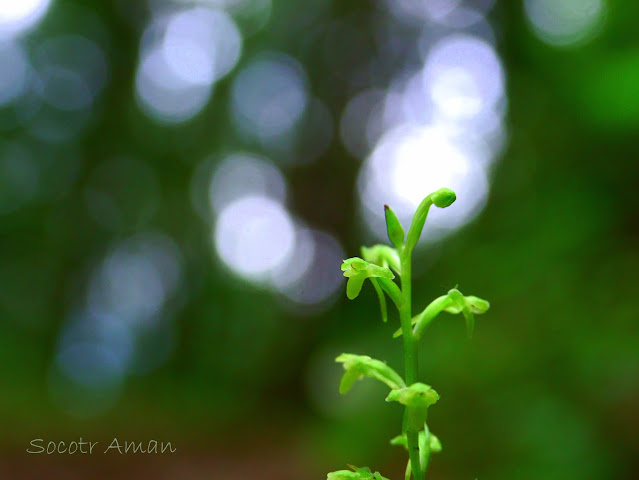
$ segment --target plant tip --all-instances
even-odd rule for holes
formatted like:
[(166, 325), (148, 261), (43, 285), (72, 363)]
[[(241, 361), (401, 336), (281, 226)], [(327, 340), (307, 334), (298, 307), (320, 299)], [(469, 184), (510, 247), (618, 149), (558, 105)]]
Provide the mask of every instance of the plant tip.
[(431, 194), (431, 198), (433, 202), (437, 207), (441, 208), (445, 208), (449, 206), (456, 201), (456, 193), (450, 189), (446, 188), (442, 188)]

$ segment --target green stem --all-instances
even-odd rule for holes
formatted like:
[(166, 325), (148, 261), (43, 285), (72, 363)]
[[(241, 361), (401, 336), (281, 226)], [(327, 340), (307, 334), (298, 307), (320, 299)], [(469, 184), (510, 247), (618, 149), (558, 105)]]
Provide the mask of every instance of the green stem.
[[(404, 342), (405, 366), (405, 380), (408, 387), (416, 382), (418, 377), (418, 353), (416, 339), (412, 331), (411, 324), (412, 315), (411, 308), (411, 252), (405, 248), (400, 252), (401, 262), (401, 285), (402, 301), (400, 307), (400, 319)], [(414, 430), (410, 425), (411, 422), (404, 422), (404, 427), (406, 430), (407, 442), (413, 478), (416, 480), (422, 480), (424, 476), (420, 465), (418, 440), (419, 432)], [(408, 415), (408, 410), (404, 416)]]

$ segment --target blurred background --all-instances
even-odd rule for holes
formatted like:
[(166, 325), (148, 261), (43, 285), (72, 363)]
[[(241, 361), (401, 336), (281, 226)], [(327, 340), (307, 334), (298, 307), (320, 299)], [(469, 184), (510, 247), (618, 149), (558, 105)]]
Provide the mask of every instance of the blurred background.
[[(370, 284), (356, 301), (347, 301), (340, 260), (359, 254), (359, 247), (385, 241), (382, 204), (389, 203), (406, 223), (423, 196), (444, 185), (457, 191), (458, 201), (447, 210), (432, 211), (414, 263), (414, 309), (453, 288), (491, 300), (491, 311), (478, 319), (475, 337), (469, 343), (460, 317), (444, 316), (432, 326), (421, 350), (422, 377), (442, 395), (428, 422), (445, 447), (431, 465), (430, 479), (636, 479), (639, 471), (639, 333), (636, 297), (639, 292), (639, 29), (639, 4), (632, 0), (216, 0), (168, 1), (0, 0), (0, 478), (314, 479), (351, 464), (367, 465), (393, 479), (403, 478), (406, 453), (387, 444), (400, 430), (402, 409), (384, 402), (385, 387), (362, 381), (344, 398), (336, 392), (342, 368), (332, 360), (343, 351), (371, 355), (403, 370), (401, 341), (391, 339), (398, 316), (383, 325)], [(68, 441), (171, 441), (178, 451), (172, 455), (28, 455), (29, 440)]]

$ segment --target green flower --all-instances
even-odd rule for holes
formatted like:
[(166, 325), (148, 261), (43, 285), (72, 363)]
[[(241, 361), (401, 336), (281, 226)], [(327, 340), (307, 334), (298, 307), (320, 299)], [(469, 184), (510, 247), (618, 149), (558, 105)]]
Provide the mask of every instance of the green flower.
[(360, 292), (364, 282), (368, 278), (381, 278), (391, 280), (394, 278), (394, 274), (387, 268), (376, 265), (357, 257), (353, 257), (344, 261), (341, 267), (344, 276), (348, 278), (347, 289), (347, 297), (352, 300), (358, 296)]
[(344, 470), (338, 471), (327, 474), (327, 480), (389, 480), (378, 472), (372, 473), (370, 469), (366, 467), (360, 468), (349, 465), (349, 467), (354, 471)]
[(407, 407), (407, 418), (409, 428), (415, 431), (419, 431), (423, 429), (427, 419), (427, 411), (428, 407), (436, 403), (440, 398), (438, 393), (428, 385), (419, 382), (403, 388), (392, 390), (387, 397), (385, 401), (397, 401)]
[(347, 392), (357, 380), (366, 377), (374, 378), (384, 383), (392, 389), (397, 389), (405, 386), (405, 383), (401, 376), (385, 363), (368, 356), (344, 353), (336, 358), (336, 362), (342, 363), (345, 371), (341, 381), (339, 390), (342, 395)]
[[(429, 462), (431, 453), (436, 453), (441, 452), (442, 448), (441, 443), (435, 435), (431, 433), (426, 425), (425, 429), (419, 432), (418, 439), (419, 455), (422, 471), (425, 471)], [(402, 446), (408, 451), (408, 443), (406, 434), (402, 434), (397, 436), (390, 441), (391, 445), (398, 446)], [(407, 467), (408, 472), (412, 471), (409, 460)]]
[[(440, 440), (433, 434), (429, 432), (428, 439), (428, 443), (430, 452), (438, 453), (442, 451), (442, 446)], [(391, 445), (396, 446), (402, 446), (407, 449), (407, 438), (405, 434), (402, 434), (395, 437), (390, 441)], [(419, 431), (419, 443), (420, 447), (425, 444), (426, 436), (426, 430)]]
[(413, 408), (427, 408), (437, 402), (440, 398), (438, 393), (433, 388), (428, 385), (419, 382), (411, 385), (411, 386), (393, 390), (389, 394), (386, 399), (386, 401), (396, 401), (406, 406)]
[[(384, 268), (390, 268), (400, 275), (400, 259), (397, 250), (388, 246), (379, 244), (371, 247), (362, 247), (361, 251), (363, 259), (368, 262)], [(378, 297), (383, 322), (386, 323), (388, 318), (386, 300), (383, 288), (380, 283), (378, 278), (369, 278), (372, 284)]]
[(381, 244), (377, 244), (370, 247), (361, 247), (362, 258), (366, 261), (381, 267), (389, 268), (401, 275), (400, 258), (397, 249)]
[[(452, 289), (445, 295), (439, 297), (433, 301), (419, 314), (413, 317), (411, 324), (415, 325), (414, 332), (415, 336), (419, 339), (427, 326), (442, 312), (457, 314), (461, 313), (465, 318), (468, 336), (471, 337), (474, 329), (475, 320), (474, 315), (486, 313), (490, 307), (489, 302), (478, 297), (474, 296), (464, 296), (458, 289)], [(402, 335), (401, 328), (394, 333), (394, 338)]]
[(445, 307), (444, 311), (454, 314), (462, 313), (465, 319), (468, 337), (472, 337), (475, 321), (474, 315), (486, 313), (490, 306), (489, 302), (480, 298), (473, 296), (463, 296), (456, 288), (449, 291), (448, 295), (451, 300), (451, 304)]

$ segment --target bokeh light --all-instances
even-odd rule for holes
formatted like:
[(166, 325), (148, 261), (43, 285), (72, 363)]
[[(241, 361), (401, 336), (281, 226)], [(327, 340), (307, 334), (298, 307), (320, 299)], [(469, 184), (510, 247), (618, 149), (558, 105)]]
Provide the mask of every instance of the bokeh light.
[(167, 63), (174, 73), (184, 81), (198, 85), (209, 85), (223, 77), (237, 64), (240, 56), (242, 44), (242, 38), (236, 25), (229, 15), (222, 11), (203, 8), (196, 8), (175, 14), (168, 22), (162, 44), (162, 51)]
[(340, 264), (345, 257), (344, 249), (334, 237), (324, 232), (299, 229), (297, 235), (296, 248), (280, 272), (276, 273), (274, 280), (277, 290), (293, 303), (299, 313), (305, 313), (304, 308), (309, 308), (311, 312), (316, 312), (320, 309), (327, 308), (343, 285), (343, 278), (339, 270), (334, 267)]
[(136, 78), (136, 92), (139, 105), (149, 116), (161, 121), (171, 123), (177, 123), (185, 121), (195, 116), (206, 106), (211, 94), (211, 87), (191, 84), (175, 74), (168, 64), (161, 50), (155, 50), (146, 54), (139, 67)]
[(473, 36), (449, 36), (433, 46), (429, 53), (423, 75), (425, 86), (439, 114), (447, 118), (455, 120), (482, 119), (494, 111), (496, 106), (504, 94), (504, 78), (500, 61), (493, 47), (484, 41)]
[(242, 32), (245, 36), (252, 36), (264, 28), (270, 20), (273, 6), (272, 0), (174, 0), (174, 3), (187, 5), (189, 6), (195, 4), (205, 7), (210, 7), (222, 9), (230, 14), (238, 23), (241, 28)]
[(172, 240), (165, 236), (157, 234), (139, 234), (116, 245), (94, 272), (89, 286), (88, 297), (89, 310), (99, 318), (106, 318), (126, 324), (133, 328), (151, 325), (159, 320), (163, 308), (175, 291), (181, 276), (180, 254), (178, 248)]
[(366, 156), (372, 149), (381, 132), (383, 108), (386, 96), (386, 92), (382, 89), (370, 89), (359, 93), (349, 100), (341, 116), (340, 127), (340, 137), (342, 141), (351, 154), (357, 157), (362, 158)]
[(24, 92), (28, 79), (30, 67), (26, 52), (23, 46), (10, 40), (6, 41), (0, 40), (0, 63), (3, 67), (0, 71), (0, 108), (18, 98)]
[[(228, 155), (210, 172), (207, 159), (196, 170), (191, 187), (191, 196), (194, 206), (206, 221), (206, 215), (214, 219), (214, 244), (218, 256), (233, 273), (256, 286), (273, 292), (285, 300), (283, 306), (300, 314), (316, 313), (330, 304), (342, 282), (341, 275), (334, 267), (340, 263), (344, 256), (343, 248), (333, 236), (318, 230), (313, 230), (291, 214), (285, 206), (287, 196), (285, 180), (279, 169), (265, 157), (242, 152)], [(201, 181), (208, 173), (210, 181), (206, 190)], [(208, 205), (203, 205), (202, 198), (208, 198)]]
[(141, 58), (136, 77), (136, 93), (139, 105), (147, 114), (158, 121), (170, 123), (180, 123), (192, 118), (202, 111), (210, 99), (214, 83), (233, 69), (239, 60), (242, 48), (242, 37), (233, 19), (225, 11), (200, 7), (175, 12), (171, 14), (158, 13), (145, 32), (141, 44)]
[(231, 95), (231, 106), (235, 126), (242, 133), (258, 140), (267, 145), (291, 131), (302, 117), (309, 101), (306, 76), (299, 62), (288, 56), (282, 54), (270, 53), (254, 59), (238, 73), (233, 83)]
[(456, 190), (459, 200), (443, 214), (435, 209), (429, 216), (429, 227), (422, 238), (426, 241), (438, 239), (467, 223), (477, 215), (486, 201), (489, 189), (487, 170), (503, 145), (504, 75), (500, 60), (493, 46), (475, 35), (455, 33), (438, 39), (432, 38), (422, 68), (405, 73), (394, 80), (382, 101), (378, 93), (363, 93), (349, 104), (343, 115), (341, 129), (343, 142), (355, 153), (367, 152), (369, 143), (373, 145), (360, 173), (358, 187), (364, 216), (368, 225), (380, 240), (386, 237), (382, 205), (389, 204), (396, 210), (401, 220), (408, 224), (415, 209), (427, 194), (444, 186)]
[(78, 383), (89, 386), (109, 384), (120, 380), (124, 369), (120, 359), (108, 349), (99, 344), (83, 343), (79, 343), (62, 350), (57, 356), (56, 361), (61, 370), (70, 378)]
[(94, 115), (94, 107), (108, 81), (108, 66), (103, 49), (94, 41), (81, 35), (69, 35), (65, 34), (44, 39), (35, 43), (32, 49), (29, 73), (22, 97), (17, 106), (19, 123), (24, 123), (31, 136), (48, 143), (62, 144), (79, 135), (90, 123)]
[(399, 319), (389, 302), (388, 324), (381, 323), (376, 293), (368, 282), (355, 302), (347, 301), (340, 263), (366, 245), (388, 242), (382, 204), (392, 205), (406, 228), (415, 207), (430, 191), (447, 186), (457, 191), (457, 202), (445, 210), (432, 208), (413, 262), (413, 299), (416, 310), (453, 287), (489, 299), (493, 307), (471, 342), (464, 342), (463, 321), (437, 322), (419, 361), (442, 396), (432, 426), (447, 448), (433, 467), (441, 478), (635, 479), (636, 473), (639, 342), (628, 330), (636, 317), (637, 224), (635, 143), (639, 114), (636, 0), (520, 0), (376, 0), (372, 1), (176, 0), (89, 2), (81, 0), (0, 0), (0, 425), (0, 478), (33, 478), (35, 457), (20, 455), (30, 438), (104, 440), (112, 435), (131, 440), (171, 439), (182, 454), (158, 457), (128, 455), (114, 463), (101, 454), (79, 463), (52, 455), (37, 471), (55, 479), (105, 475), (120, 478), (321, 478), (347, 461), (381, 471), (386, 478), (403, 478), (406, 457), (388, 452), (380, 431), (400, 433), (401, 410), (384, 404), (384, 386), (361, 381), (347, 397), (338, 393), (342, 368), (333, 361), (341, 351), (369, 354), (401, 369), (401, 343), (388, 344)]
[(263, 278), (284, 263), (293, 250), (295, 242), (295, 230), (292, 218), (285, 208), (279, 203), (271, 198), (253, 195), (239, 199), (225, 207), (220, 214), (215, 225), (215, 244), (219, 255), (223, 262), (236, 273), (248, 279), (256, 279)]
[(425, 196), (443, 186), (453, 189), (458, 194), (458, 200), (442, 214), (435, 209), (429, 214), (429, 229), (425, 231), (424, 239), (433, 239), (469, 221), (478, 211), (485, 201), (488, 190), (486, 175), (474, 157), (477, 152), (468, 151), (441, 126), (417, 126), (408, 125), (398, 127), (384, 135), (367, 161), (359, 180), (362, 201), (366, 208), (366, 216), (371, 225), (381, 235), (385, 233), (382, 204), (392, 205), (404, 225), (409, 225), (412, 214)]
[(166, 235), (146, 232), (114, 243), (106, 254), (91, 272), (85, 302), (80, 302), (79, 308), (70, 314), (58, 337), (56, 356), (49, 374), (49, 395), (60, 407), (74, 416), (89, 417), (100, 414), (109, 409), (120, 396), (124, 383), (130, 375), (150, 372), (166, 361), (174, 343), (174, 332), (166, 320), (165, 309), (175, 296), (182, 279), (182, 259), (179, 249), (173, 240)]
[(51, 0), (21, 0), (17, 1), (11, 0), (0, 0), (0, 38), (20, 34), (34, 28), (42, 19), (47, 12), (50, 6)]
[(525, 0), (524, 4), (526, 15), (534, 31), (544, 42), (557, 46), (569, 46), (582, 43), (593, 37), (601, 27), (605, 18), (606, 6), (604, 0)]
[(244, 153), (236, 153), (226, 157), (217, 167), (209, 185), (208, 194), (212, 210), (219, 214), (229, 204), (244, 197), (252, 195), (269, 198), (283, 204), (286, 197), (286, 185), (283, 175), (268, 159), (254, 154)]
[(386, 0), (386, 4), (397, 18), (409, 24), (422, 25), (425, 21), (434, 24), (439, 24), (457, 28), (466, 28), (482, 20), (484, 15), (494, 7), (495, 0), (479, 0), (470, 2), (465, 0), (433, 0), (429, 1), (419, 0)]

